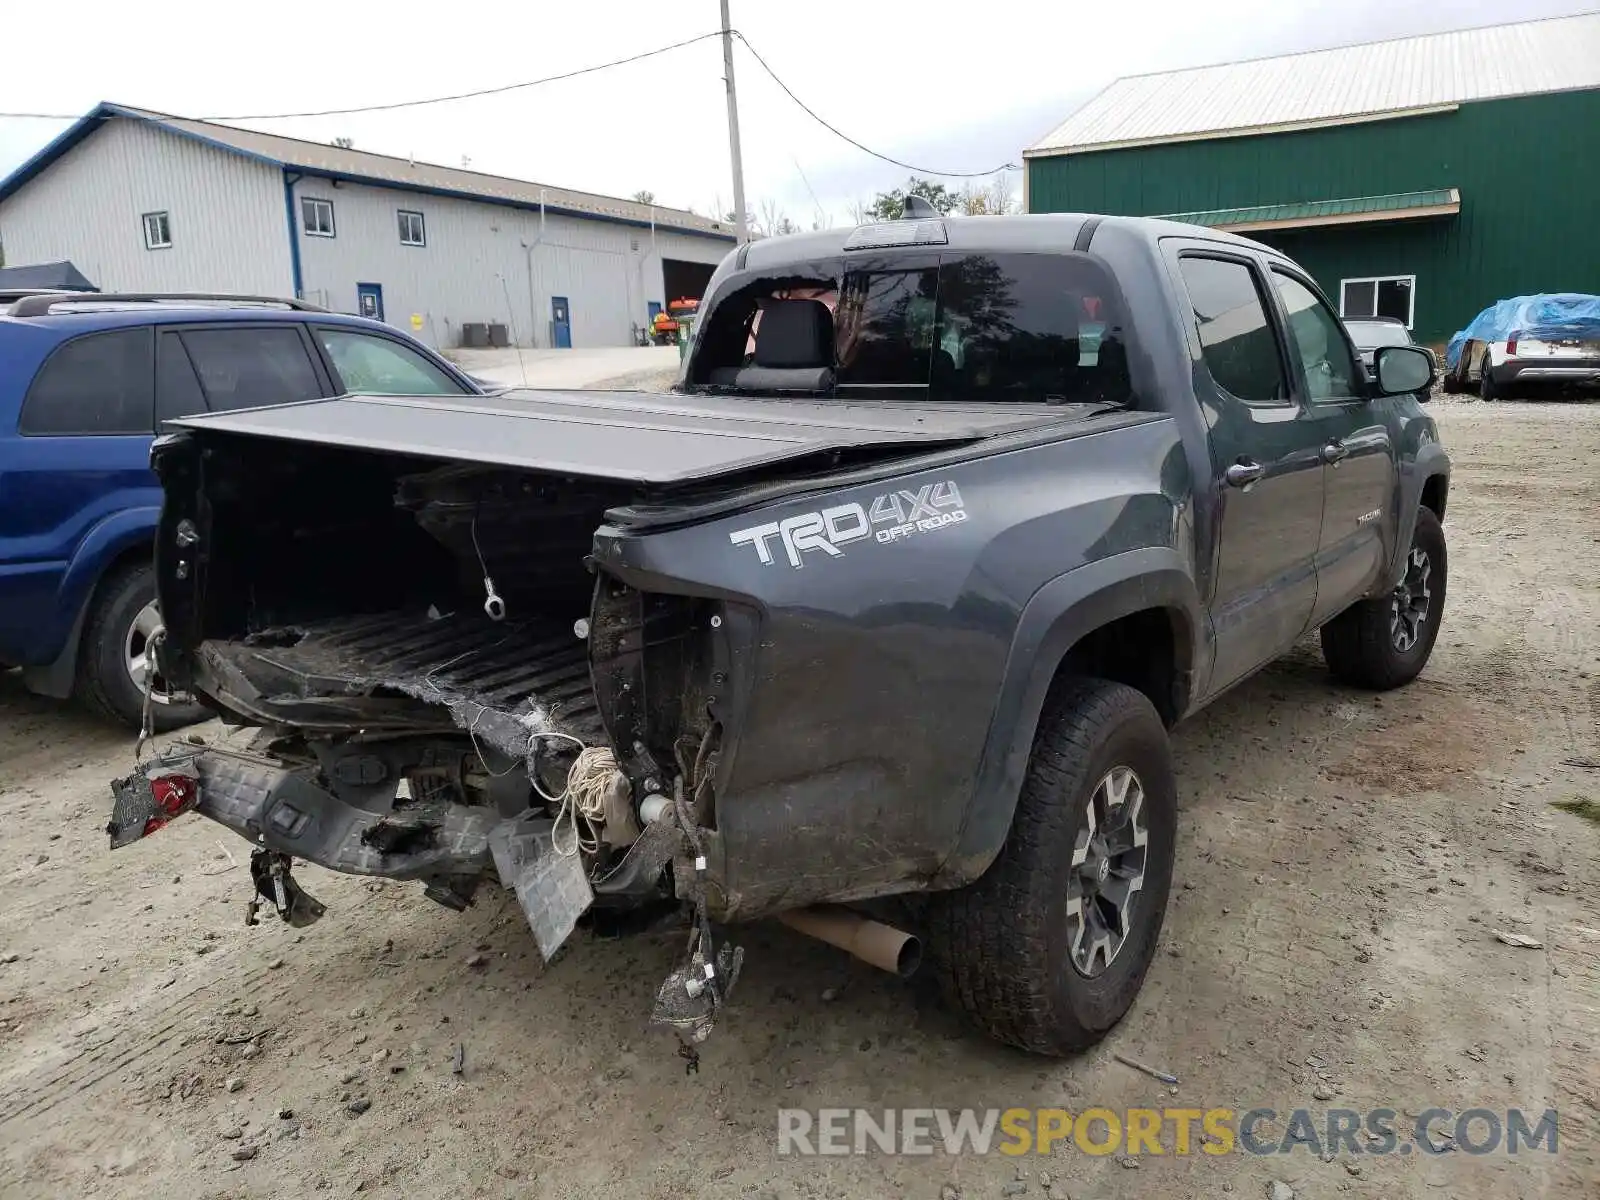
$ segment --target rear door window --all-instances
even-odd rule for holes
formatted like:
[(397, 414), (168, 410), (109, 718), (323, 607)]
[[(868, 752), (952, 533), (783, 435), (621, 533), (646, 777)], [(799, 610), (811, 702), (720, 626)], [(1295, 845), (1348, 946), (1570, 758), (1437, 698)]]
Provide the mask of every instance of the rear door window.
[(333, 327), (317, 327), (315, 333), (339, 377), (340, 390), (346, 392), (411, 395), (462, 395), (466, 389), (420, 353), (390, 338)]
[(25, 435), (78, 435), (151, 434), (154, 429), (154, 352), (152, 327), (146, 326), (87, 334), (61, 345), (51, 354), (30, 385), (19, 420), (19, 432)]
[(1216, 384), (1234, 397), (1252, 403), (1287, 403), (1290, 398), (1281, 355), (1253, 269), (1244, 261), (1185, 254), (1179, 261), (1205, 366)]
[(182, 339), (211, 411), (224, 411), (281, 404), (319, 397), (323, 392), (308, 349), (297, 325), (196, 328), (183, 331)]
[(206, 413), (207, 407), (198, 378), (178, 333), (169, 331), (159, 334), (156, 359), (157, 405), (158, 420), (163, 421), (189, 415)]

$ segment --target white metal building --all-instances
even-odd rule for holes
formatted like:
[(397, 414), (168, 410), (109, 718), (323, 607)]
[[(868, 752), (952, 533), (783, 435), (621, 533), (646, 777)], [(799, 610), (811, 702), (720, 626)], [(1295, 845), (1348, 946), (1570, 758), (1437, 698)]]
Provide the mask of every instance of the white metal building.
[(687, 212), (102, 103), (0, 183), (0, 244), (10, 265), (69, 260), (103, 291), (171, 292), (206, 291), (297, 296), (335, 310), (375, 315), (441, 348), (462, 345), (468, 326), (501, 326), (511, 342), (545, 347), (627, 345), (660, 305), (684, 295), (697, 296), (735, 239), (728, 225)]

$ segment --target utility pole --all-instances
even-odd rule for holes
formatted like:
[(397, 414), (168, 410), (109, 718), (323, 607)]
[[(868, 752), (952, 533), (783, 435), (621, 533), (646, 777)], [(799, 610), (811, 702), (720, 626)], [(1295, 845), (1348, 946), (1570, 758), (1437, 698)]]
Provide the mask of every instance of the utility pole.
[(732, 169), (737, 243), (743, 244), (749, 240), (749, 236), (742, 167), (742, 159), (735, 85), (731, 23), (729, 11), (729, 0), (720, 0), (721, 22), (731, 161)]

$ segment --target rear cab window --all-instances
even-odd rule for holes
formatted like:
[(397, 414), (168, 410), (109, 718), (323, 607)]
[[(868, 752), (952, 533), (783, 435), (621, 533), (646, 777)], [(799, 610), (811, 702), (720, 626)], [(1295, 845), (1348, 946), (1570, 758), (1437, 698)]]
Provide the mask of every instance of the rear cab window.
[(56, 347), (35, 376), (25, 397), (18, 423), (18, 433), (30, 436), (152, 435), (155, 426), (154, 331), (149, 325), (83, 334)]
[(802, 299), (823, 303), (831, 316), (832, 361), (803, 364), (833, 369), (827, 393), (843, 398), (1055, 404), (1129, 402), (1133, 395), (1128, 366), (1131, 329), (1119, 294), (1106, 268), (1086, 254), (1054, 252), (944, 255), (911, 263), (902, 258), (846, 262), (827, 275), (757, 282), (718, 300), (703, 331), (690, 383), (715, 385), (731, 369), (759, 364), (762, 315), (774, 305)]

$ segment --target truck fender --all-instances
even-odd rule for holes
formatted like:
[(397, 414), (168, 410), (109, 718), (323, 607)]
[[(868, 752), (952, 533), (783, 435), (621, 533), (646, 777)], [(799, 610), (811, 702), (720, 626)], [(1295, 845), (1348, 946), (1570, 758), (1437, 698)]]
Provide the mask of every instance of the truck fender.
[(159, 508), (147, 506), (121, 510), (92, 526), (78, 546), (57, 590), (57, 613), (71, 613), (58, 655), (52, 662), (23, 670), (24, 685), (35, 694), (61, 699), (70, 697), (76, 680), (76, 667), (84, 628), (95, 591), (108, 566), (142, 542), (153, 552)]
[(1431, 441), (1418, 448), (1414, 462), (1408, 465), (1401, 477), (1396, 542), (1381, 592), (1386, 592), (1399, 585), (1402, 580), (1419, 509), (1430, 480), (1443, 477), (1439, 516), (1443, 517), (1443, 498), (1447, 496), (1450, 461), (1444, 446), (1436, 441)]
[(934, 888), (959, 886), (980, 877), (999, 852), (1008, 834), (1046, 695), (1064, 658), (1086, 635), (1116, 620), (1153, 607), (1174, 611), (1174, 712), (1180, 717), (1192, 705), (1203, 648), (1209, 645), (1203, 612), (1192, 571), (1184, 556), (1171, 547), (1148, 547), (1113, 555), (1058, 576), (1039, 589), (1023, 608), (1009, 652), (998, 698), (978, 766), (973, 796), (956, 847), (929, 885)]

